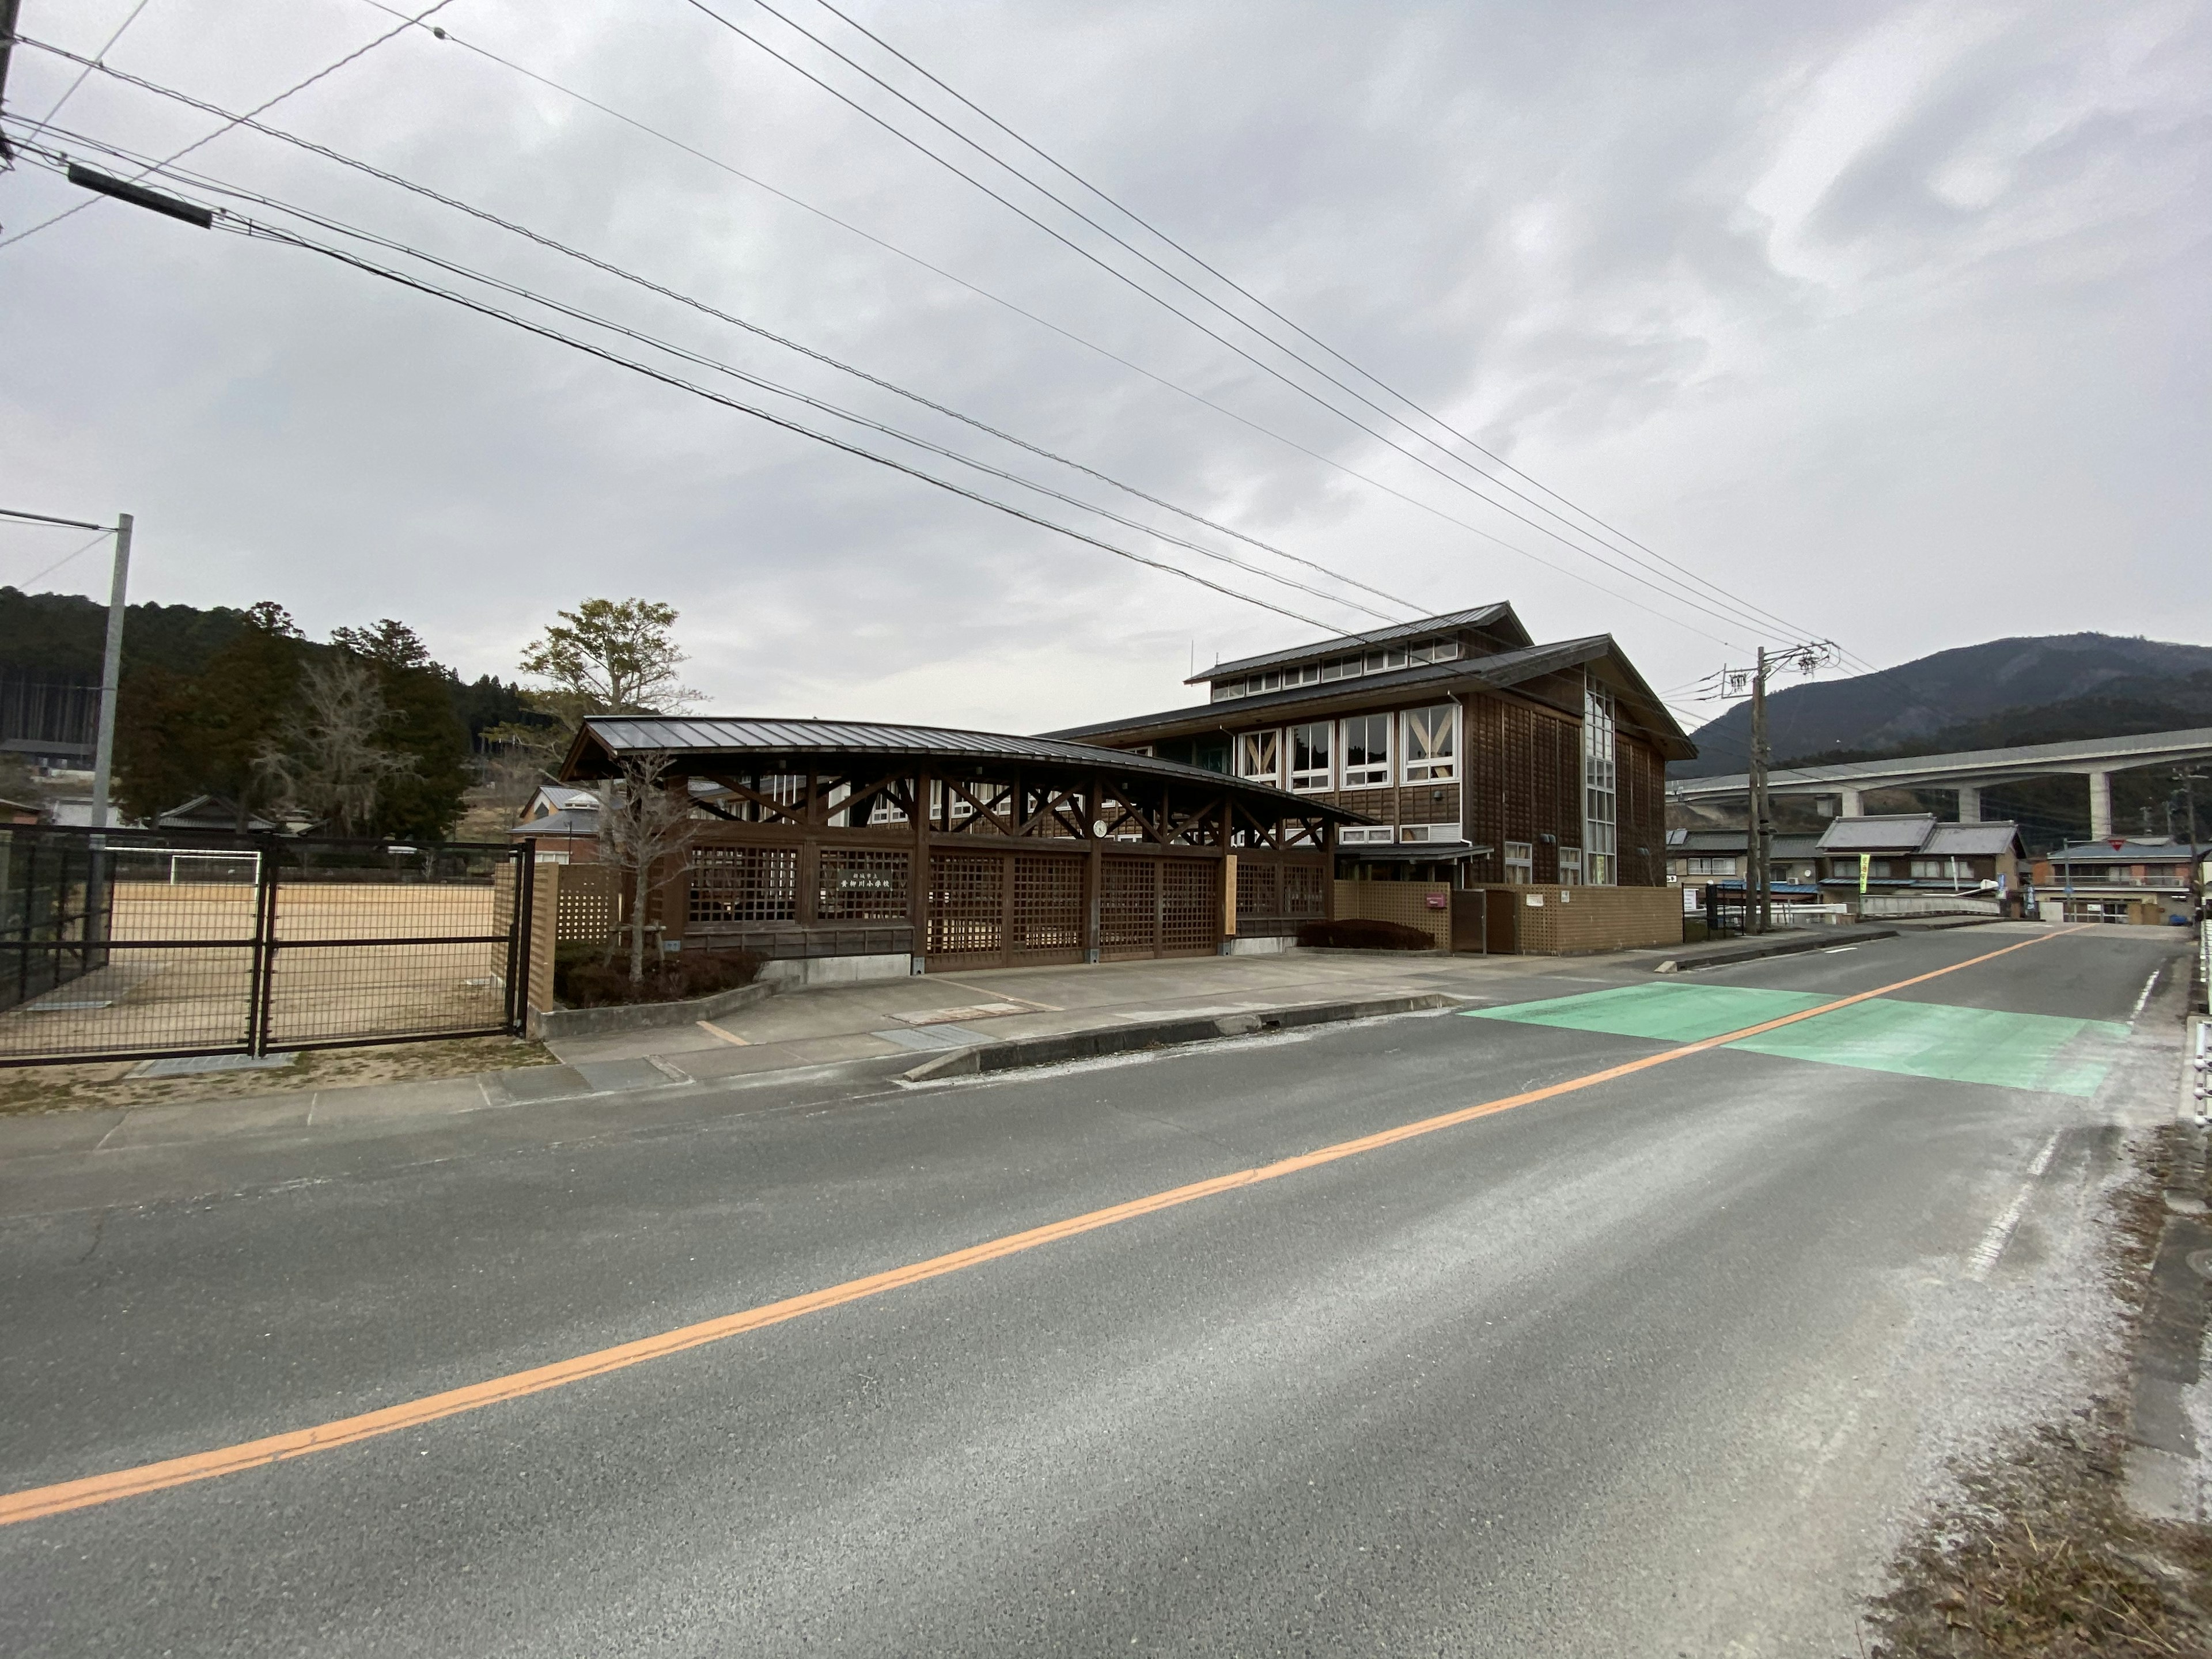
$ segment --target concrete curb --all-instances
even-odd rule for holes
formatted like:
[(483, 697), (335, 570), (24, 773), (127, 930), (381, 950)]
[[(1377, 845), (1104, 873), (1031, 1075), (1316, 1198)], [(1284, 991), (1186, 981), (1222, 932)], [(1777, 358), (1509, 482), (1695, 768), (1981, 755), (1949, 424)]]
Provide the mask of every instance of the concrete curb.
[(533, 1034), (542, 1041), (684, 1025), (720, 1018), (758, 1003), (776, 992), (773, 983), (757, 982), (703, 997), (680, 1001), (588, 1008), (543, 1010), (533, 1012)]
[(1162, 1048), (1445, 1007), (1460, 1000), (1440, 993), (1303, 1005), (1219, 1016), (1146, 1022), (1063, 1034), (1023, 1038), (947, 1051), (902, 1074), (902, 1081), (915, 1083), (1048, 1065)]
[(1895, 927), (1836, 929), (1800, 938), (1771, 939), (1721, 948), (1693, 957), (1684, 956), (1668, 958), (1655, 965), (1652, 971), (1669, 974), (1834, 948), (1839, 945), (1848, 945), (1899, 936)]

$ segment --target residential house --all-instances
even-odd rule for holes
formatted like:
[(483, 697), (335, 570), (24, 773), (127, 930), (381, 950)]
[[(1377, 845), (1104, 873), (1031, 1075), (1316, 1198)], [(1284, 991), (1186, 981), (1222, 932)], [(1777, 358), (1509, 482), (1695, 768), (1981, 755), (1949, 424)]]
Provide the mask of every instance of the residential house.
[(2159, 923), (2189, 920), (2191, 847), (2171, 837), (2123, 838), (2067, 846), (2035, 862), (2034, 878), (2045, 918), (2068, 921)]
[(1825, 869), (1819, 882), (1823, 894), (1863, 908), (1865, 898), (1895, 899), (1973, 896), (2006, 902), (2019, 892), (2025, 855), (2016, 824), (2009, 821), (1944, 822), (1929, 813), (1840, 817), (1831, 822), (1815, 843)]

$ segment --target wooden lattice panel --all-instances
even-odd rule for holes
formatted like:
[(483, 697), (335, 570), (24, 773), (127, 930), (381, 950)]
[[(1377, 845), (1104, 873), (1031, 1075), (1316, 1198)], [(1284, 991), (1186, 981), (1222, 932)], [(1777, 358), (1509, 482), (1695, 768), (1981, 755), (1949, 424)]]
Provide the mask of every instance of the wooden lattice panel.
[(700, 848), (694, 851), (687, 915), (690, 925), (713, 927), (751, 922), (791, 921), (796, 918), (798, 854), (795, 848), (714, 846)]
[(997, 855), (939, 854), (931, 856), (927, 953), (931, 956), (999, 955), (1003, 951), (1004, 886), (1008, 860)]
[(1250, 859), (1240, 859), (1237, 872), (1237, 909), (1239, 917), (1270, 917), (1280, 914), (1280, 890), (1279, 867), (1273, 862)]
[(1286, 916), (1302, 919), (1321, 918), (1326, 911), (1325, 869), (1318, 865), (1289, 864), (1281, 866), (1282, 913)]
[(1104, 957), (1153, 955), (1157, 947), (1158, 891), (1157, 862), (1153, 860), (1107, 857), (1102, 860), (1100, 905), (1100, 950)]
[(1083, 863), (1074, 858), (1021, 854), (1013, 860), (1012, 933), (1009, 944), (1012, 951), (1030, 955), (1051, 953), (1077, 959), (1083, 948), (1084, 915)]
[(1170, 859), (1159, 861), (1161, 928), (1158, 951), (1163, 955), (1214, 954), (1221, 939), (1220, 898), (1221, 867), (1211, 860)]
[(897, 850), (826, 848), (821, 851), (817, 916), (823, 921), (903, 921), (908, 915), (909, 854)]

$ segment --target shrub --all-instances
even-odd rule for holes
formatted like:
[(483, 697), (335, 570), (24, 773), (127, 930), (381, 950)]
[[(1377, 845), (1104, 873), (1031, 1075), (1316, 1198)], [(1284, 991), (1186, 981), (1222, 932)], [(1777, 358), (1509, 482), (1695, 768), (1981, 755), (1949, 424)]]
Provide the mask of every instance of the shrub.
[(1300, 925), (1296, 938), (1299, 945), (1340, 948), (1407, 951), (1437, 949), (1437, 939), (1425, 930), (1386, 921), (1351, 919), (1309, 922)]
[(643, 985), (634, 987), (629, 979), (626, 956), (610, 959), (605, 948), (587, 944), (568, 944), (556, 947), (555, 960), (555, 993), (557, 1002), (574, 1008), (688, 1000), (745, 985), (755, 980), (763, 958), (743, 951), (665, 952), (648, 957)]

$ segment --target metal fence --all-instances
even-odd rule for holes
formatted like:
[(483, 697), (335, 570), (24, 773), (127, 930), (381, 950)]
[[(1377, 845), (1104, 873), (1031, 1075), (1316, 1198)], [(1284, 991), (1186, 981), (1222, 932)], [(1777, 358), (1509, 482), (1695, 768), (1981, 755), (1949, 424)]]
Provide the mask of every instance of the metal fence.
[(237, 1053), (254, 1055), (314, 1048), (514, 1032), (521, 1030), (532, 866), (527, 848), (474, 844), (407, 845), (125, 830), (104, 831), (0, 826), (0, 1065)]

